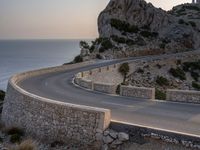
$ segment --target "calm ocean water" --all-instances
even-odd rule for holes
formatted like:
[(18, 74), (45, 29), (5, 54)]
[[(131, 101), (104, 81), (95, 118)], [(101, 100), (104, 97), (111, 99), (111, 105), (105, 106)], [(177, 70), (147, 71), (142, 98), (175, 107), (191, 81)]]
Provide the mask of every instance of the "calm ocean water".
[(6, 40), (2, 40), (4, 41), (0, 41), (0, 89), (6, 90), (8, 79), (14, 74), (25, 71), (30, 70), (46, 67), (54, 66), (63, 64), (64, 63), (71, 61), (74, 57), (74, 56), (78, 55), (80, 51), (79, 46), (79, 41), (81, 40), (11, 40), (13, 41)]

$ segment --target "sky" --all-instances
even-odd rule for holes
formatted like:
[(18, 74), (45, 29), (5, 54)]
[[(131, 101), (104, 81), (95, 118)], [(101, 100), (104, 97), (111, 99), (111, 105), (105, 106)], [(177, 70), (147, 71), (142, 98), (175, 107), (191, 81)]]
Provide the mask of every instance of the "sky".
[[(97, 18), (99, 14), (106, 6), (109, 0), (0, 0), (0, 39), (92, 39), (98, 37)], [(147, 2), (151, 2), (154, 6), (164, 8), (162, 9), (169, 10), (174, 6), (178, 4), (190, 2), (192, 0), (146, 0)]]

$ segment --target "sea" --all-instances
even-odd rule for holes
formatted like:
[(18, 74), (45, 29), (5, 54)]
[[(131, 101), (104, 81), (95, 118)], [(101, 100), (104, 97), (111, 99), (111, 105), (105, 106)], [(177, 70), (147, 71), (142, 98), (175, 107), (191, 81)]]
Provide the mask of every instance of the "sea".
[(79, 44), (80, 40), (0, 40), (0, 90), (6, 90), (7, 86), (8, 80), (11, 76), (17, 73), (47, 67), (57, 66), (72, 61), (74, 57), (80, 53), (80, 51)]

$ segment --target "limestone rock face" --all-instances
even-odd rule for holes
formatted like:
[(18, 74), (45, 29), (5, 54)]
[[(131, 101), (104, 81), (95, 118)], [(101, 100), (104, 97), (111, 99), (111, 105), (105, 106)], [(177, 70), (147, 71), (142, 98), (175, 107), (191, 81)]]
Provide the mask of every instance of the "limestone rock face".
[(147, 26), (151, 28), (151, 30), (156, 31), (157, 31), (164, 27), (168, 26), (175, 18), (168, 14), (163, 10), (155, 8), (152, 4), (148, 4), (144, 1), (142, 0), (111, 0), (110, 2), (104, 11), (103, 10), (99, 16), (98, 21), (99, 32), (100, 36), (105, 37), (109, 37), (117, 32), (110, 24), (110, 19), (114, 18), (127, 22), (132, 25), (137, 25), (135, 26), (142, 27)]
[(199, 49), (200, 47), (200, 4), (185, 4), (174, 7), (173, 9), (167, 12), (159, 8), (154, 7), (151, 3), (148, 3), (143, 0), (111, 0), (107, 6), (100, 14), (98, 18), (98, 22), (99, 38), (93, 42), (95, 48), (90, 57), (95, 58), (97, 54), (101, 54), (101, 58), (110, 59), (114, 58), (134, 56), (139, 55), (145, 55), (149, 54), (170, 53)]

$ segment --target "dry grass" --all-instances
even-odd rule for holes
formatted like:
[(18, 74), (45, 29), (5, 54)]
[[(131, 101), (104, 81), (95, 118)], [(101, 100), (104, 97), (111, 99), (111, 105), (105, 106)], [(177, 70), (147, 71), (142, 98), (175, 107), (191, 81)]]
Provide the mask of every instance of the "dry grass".
[(13, 147), (9, 148), (9, 150), (37, 150), (37, 146), (36, 142), (32, 141), (34, 140), (29, 139), (22, 142), (22, 143)]

